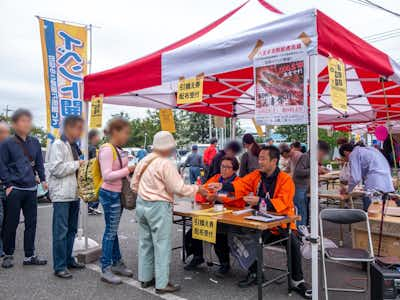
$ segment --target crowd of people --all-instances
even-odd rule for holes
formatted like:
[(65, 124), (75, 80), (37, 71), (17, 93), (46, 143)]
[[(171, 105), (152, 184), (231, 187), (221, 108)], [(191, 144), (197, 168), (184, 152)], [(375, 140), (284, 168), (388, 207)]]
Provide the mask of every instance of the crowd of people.
[[(192, 198), (201, 203), (219, 203), (229, 207), (242, 208), (248, 206), (258, 210), (265, 209), (280, 215), (301, 215), (301, 222), (290, 224), (293, 234), (289, 238), (284, 226), (265, 232), (262, 237), (265, 244), (286, 237), (291, 239), (292, 265), (291, 287), (304, 298), (311, 298), (311, 293), (304, 281), (297, 225), (308, 225), (310, 162), (310, 155), (299, 142), (274, 146), (272, 141), (262, 146), (257, 143), (251, 134), (245, 134), (241, 142), (229, 141), (223, 149), (218, 150), (218, 142), (214, 137), (202, 157), (195, 144), (185, 163), (189, 167), (190, 184), (185, 183), (175, 164), (169, 158), (177, 148), (174, 138), (169, 132), (161, 131), (153, 137), (153, 150), (149, 155), (143, 154), (138, 164), (128, 164), (128, 155), (122, 148), (127, 144), (130, 134), (130, 124), (120, 117), (110, 120), (105, 131), (108, 142), (99, 146), (101, 139), (98, 130), (89, 131), (88, 158), (98, 158), (103, 181), (99, 193), (98, 202), (89, 203), (89, 213), (98, 215), (98, 207), (101, 203), (105, 224), (102, 241), (101, 270), (101, 280), (111, 284), (118, 284), (122, 282), (121, 276), (132, 277), (134, 271), (125, 265), (119, 244), (118, 229), (123, 210), (121, 204), (121, 193), (124, 180), (130, 180), (131, 190), (137, 193), (136, 210), (138, 225), (138, 278), (144, 289), (154, 285), (157, 293), (176, 292), (181, 287), (169, 281), (172, 231), (172, 208), (175, 196)], [(52, 246), (54, 276), (65, 279), (73, 278), (71, 270), (85, 268), (73, 256), (72, 249), (77, 232), (80, 203), (78, 196), (78, 170), (84, 162), (79, 143), (84, 131), (84, 120), (79, 116), (69, 116), (64, 119), (61, 136), (48, 147), (45, 167), (40, 143), (32, 134), (32, 114), (26, 109), (17, 109), (12, 116), (12, 136), (7, 122), (0, 122), (0, 225), (0, 253), (3, 257), (2, 268), (12, 268), (14, 264), (15, 239), (21, 210), (24, 216), (24, 265), (45, 265), (48, 261), (35, 253), (35, 241), (37, 217), (37, 205), (36, 192), (38, 183), (48, 190), (53, 204)], [(389, 165), (384, 156), (374, 148), (357, 146), (343, 141), (340, 146), (339, 152), (348, 164), (348, 193), (361, 181), (369, 188), (374, 188), (385, 193), (393, 191)], [(252, 231), (219, 225), (214, 249), (221, 265), (215, 274), (221, 278), (230, 271), (230, 257), (234, 256), (249, 273), (238, 285), (243, 288), (257, 283), (257, 258), (253, 250), (258, 242)], [(190, 229), (186, 234), (185, 242), (187, 254), (193, 256), (184, 270), (194, 270), (204, 262), (202, 241), (193, 239)], [(325, 141), (318, 141), (319, 175), (328, 172), (321, 164), (331, 150)], [(244, 258), (235, 250), (242, 241), (249, 248), (252, 255)], [(237, 157), (244, 146), (245, 150), (238, 161)]]

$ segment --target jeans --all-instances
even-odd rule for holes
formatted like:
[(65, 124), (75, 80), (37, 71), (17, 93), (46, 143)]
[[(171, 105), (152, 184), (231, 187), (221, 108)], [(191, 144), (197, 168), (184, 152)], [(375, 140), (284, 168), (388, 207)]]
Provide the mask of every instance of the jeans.
[(164, 201), (146, 201), (138, 197), (137, 200), (136, 214), (139, 227), (139, 256), (138, 279), (142, 282), (147, 282), (155, 278), (155, 285), (157, 289), (162, 289), (166, 287), (169, 281), (169, 273), (171, 254), (172, 209), (172, 204)]
[(99, 201), (95, 201), (97, 202), (89, 202), (88, 205), (89, 208), (96, 209), (99, 207)]
[(34, 245), (36, 232), (37, 218), (37, 191), (30, 191), (18, 190), (14, 188), (6, 198), (4, 209), (4, 216), (2, 239), (3, 237), (3, 250), (6, 255), (13, 255), (15, 250), (15, 245), (16, 231), (19, 224), (20, 216), (20, 211), (22, 210), (24, 217), (24, 223), (25, 227), (24, 234), (24, 247), (25, 257), (30, 257), (34, 255), (35, 246)]
[(0, 256), (4, 255), (3, 254), (3, 245), (1, 235), (2, 235), (2, 231), (4, 216), (4, 208), (3, 210), (4, 203), (6, 196), (5, 197), (5, 192), (4, 188), (0, 186)]
[(195, 184), (197, 179), (200, 175), (200, 167), (190, 167), (189, 172), (190, 178), (190, 182), (191, 184)]
[(122, 258), (119, 245), (118, 234), (118, 229), (122, 212), (121, 207), (121, 193), (109, 191), (104, 189), (100, 189), (99, 194), (99, 200), (102, 206), (103, 206), (105, 222), (105, 229), (102, 241), (102, 255), (101, 259), (102, 271), (104, 272), (105, 269), (119, 262)]
[(297, 226), (302, 225), (307, 225), (308, 211), (308, 204), (307, 191), (308, 191), (307, 187), (296, 187), (295, 191), (294, 202), (295, 205), (297, 209), (297, 214), (301, 216), (301, 220), (297, 222)]
[(54, 202), (53, 205), (53, 268), (55, 272), (63, 271), (74, 261), (72, 254), (74, 240), (77, 232), (79, 212), (80, 200), (67, 202)]
[(371, 199), (367, 196), (363, 196), (362, 198), (363, 206), (363, 210), (367, 212), (369, 207), (371, 203)]

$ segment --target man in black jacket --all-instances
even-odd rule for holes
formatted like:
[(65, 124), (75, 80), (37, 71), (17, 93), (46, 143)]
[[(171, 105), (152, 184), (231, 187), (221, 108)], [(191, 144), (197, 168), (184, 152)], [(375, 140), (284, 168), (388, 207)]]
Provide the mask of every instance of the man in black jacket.
[(24, 234), (24, 247), (25, 257), (23, 263), (25, 265), (45, 265), (47, 261), (34, 255), (34, 245), (36, 232), (37, 218), (37, 184), (41, 183), (44, 189), (47, 189), (47, 184), (45, 180), (45, 174), (40, 142), (35, 138), (29, 135), (32, 128), (32, 115), (28, 110), (22, 109), (17, 109), (12, 116), (12, 123), (15, 135), (8, 138), (0, 144), (0, 178), (6, 190), (5, 213), (2, 236), (3, 242), (3, 248), (5, 255), (2, 265), (3, 268), (11, 268), (13, 265), (13, 257), (15, 246), (16, 229), (18, 228), (21, 208), (23, 213), (25, 229)]

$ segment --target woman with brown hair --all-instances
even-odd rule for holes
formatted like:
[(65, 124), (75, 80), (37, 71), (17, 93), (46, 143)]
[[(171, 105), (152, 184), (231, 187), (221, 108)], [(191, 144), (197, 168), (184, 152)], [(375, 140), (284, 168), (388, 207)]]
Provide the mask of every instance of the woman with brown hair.
[(102, 256), (101, 258), (102, 272), (101, 280), (113, 284), (119, 284), (123, 282), (118, 275), (132, 277), (133, 272), (126, 267), (121, 256), (118, 238), (118, 229), (122, 212), (121, 205), (121, 199), (122, 179), (126, 177), (134, 171), (135, 166), (128, 166), (128, 159), (127, 155), (121, 148), (127, 143), (130, 133), (130, 125), (128, 121), (122, 118), (115, 118), (109, 121), (105, 134), (109, 137), (109, 143), (103, 145), (99, 151), (99, 160), (103, 182), (99, 194), (99, 200), (103, 207), (105, 222), (105, 229), (102, 242)]
[(243, 145), (246, 150), (246, 151), (242, 156), (240, 161), (240, 165), (239, 176), (242, 177), (259, 168), (258, 157), (258, 155), (260, 151), (260, 147), (256, 142), (254, 138), (251, 134), (248, 133), (244, 135), (242, 139)]

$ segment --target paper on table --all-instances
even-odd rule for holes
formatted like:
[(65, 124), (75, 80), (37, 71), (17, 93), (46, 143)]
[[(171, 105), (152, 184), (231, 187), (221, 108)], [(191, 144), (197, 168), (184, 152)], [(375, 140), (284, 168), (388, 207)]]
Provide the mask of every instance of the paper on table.
[(253, 210), (252, 208), (246, 208), (248, 209), (238, 210), (233, 212), (234, 215), (240, 215), (250, 212), (254, 211)]
[(268, 215), (268, 217), (260, 216), (251, 216), (245, 217), (245, 219), (250, 220), (265, 222), (271, 222), (284, 219), (287, 217), (285, 216), (280, 216), (272, 215)]

